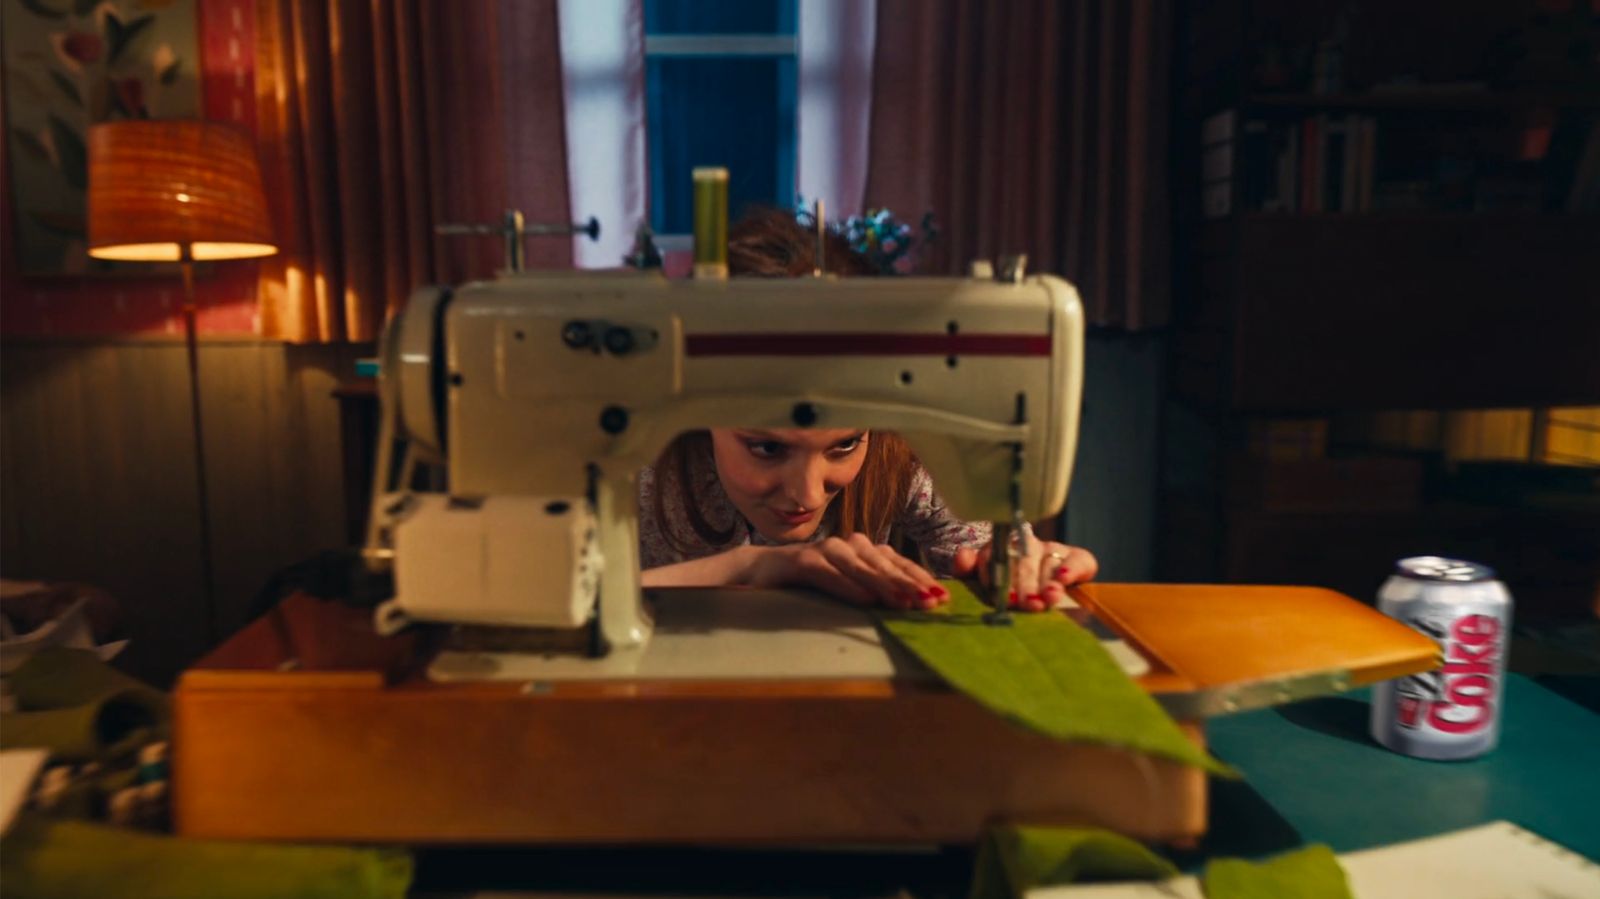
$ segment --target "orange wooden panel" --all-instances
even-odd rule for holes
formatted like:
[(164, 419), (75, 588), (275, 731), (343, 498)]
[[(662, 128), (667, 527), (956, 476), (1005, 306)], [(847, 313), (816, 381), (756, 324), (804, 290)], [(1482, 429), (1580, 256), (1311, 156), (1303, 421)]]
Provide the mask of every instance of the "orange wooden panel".
[(173, 814), (178, 832), (198, 837), (391, 842), (513, 842), (685, 844), (972, 843), (991, 819), (1088, 824), (1158, 841), (1191, 839), (1205, 828), (1205, 774), (1112, 748), (1056, 742), (1022, 730), (949, 692), (913, 691), (885, 696), (596, 696), (528, 695), (506, 690), (380, 688), (300, 691), (287, 678), (281, 689), (215, 690), (185, 681), (176, 694)]
[(1109, 624), (1179, 676), (1203, 688), (1239, 683), (1251, 683), (1333, 671), (1348, 671), (1353, 686), (1430, 668), (1439, 653), (1436, 643), (1412, 629), (1343, 594), (1321, 588), (1241, 585), (1087, 584), (1074, 593)]

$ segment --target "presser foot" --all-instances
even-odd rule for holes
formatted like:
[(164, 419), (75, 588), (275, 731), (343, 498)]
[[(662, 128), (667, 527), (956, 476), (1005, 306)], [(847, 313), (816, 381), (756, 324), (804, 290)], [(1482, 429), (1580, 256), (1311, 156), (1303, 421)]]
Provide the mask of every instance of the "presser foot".
[(982, 619), (985, 624), (992, 626), (1011, 626), (1013, 623), (1013, 616), (1009, 609), (992, 608), (983, 615)]

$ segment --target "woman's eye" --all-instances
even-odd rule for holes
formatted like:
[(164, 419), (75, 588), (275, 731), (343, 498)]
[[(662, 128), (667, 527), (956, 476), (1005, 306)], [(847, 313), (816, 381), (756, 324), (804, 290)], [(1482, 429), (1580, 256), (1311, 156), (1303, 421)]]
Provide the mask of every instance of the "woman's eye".
[(785, 448), (783, 444), (775, 441), (750, 441), (746, 444), (749, 451), (758, 458), (765, 459), (772, 459), (781, 456)]
[(853, 453), (863, 442), (862, 438), (857, 438), (843, 441), (833, 447), (833, 454), (840, 456), (847, 456)]

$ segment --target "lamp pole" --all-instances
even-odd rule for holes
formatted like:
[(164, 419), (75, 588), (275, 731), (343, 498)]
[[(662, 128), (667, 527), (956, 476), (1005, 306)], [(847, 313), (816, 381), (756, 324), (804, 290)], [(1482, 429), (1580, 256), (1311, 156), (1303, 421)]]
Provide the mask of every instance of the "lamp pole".
[(205, 605), (208, 641), (214, 645), (220, 636), (216, 604), (209, 508), (209, 494), (202, 419), (197, 334), (197, 305), (194, 278), (194, 262), (191, 243), (180, 243), (180, 263), (184, 294), (183, 311), (189, 380), (200, 532), (200, 554), (202, 566), (202, 594)]

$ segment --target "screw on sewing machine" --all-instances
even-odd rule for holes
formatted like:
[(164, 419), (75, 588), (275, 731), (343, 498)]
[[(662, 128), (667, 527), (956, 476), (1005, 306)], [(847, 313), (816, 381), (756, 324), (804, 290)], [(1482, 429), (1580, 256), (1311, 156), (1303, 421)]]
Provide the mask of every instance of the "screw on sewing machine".
[(629, 416), (627, 410), (619, 406), (612, 405), (605, 408), (602, 412), (600, 418), (600, 427), (608, 434), (619, 434), (627, 428), (629, 421)]
[(632, 331), (624, 327), (614, 326), (606, 329), (603, 336), (603, 343), (606, 349), (616, 355), (624, 355), (632, 351), (637, 345)]
[(818, 421), (819, 415), (814, 405), (808, 402), (795, 403), (791, 415), (793, 422), (799, 427), (811, 427)]
[(562, 340), (569, 347), (575, 349), (582, 349), (592, 347), (594, 340), (593, 333), (588, 323), (583, 321), (573, 321), (567, 323), (562, 329)]

